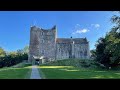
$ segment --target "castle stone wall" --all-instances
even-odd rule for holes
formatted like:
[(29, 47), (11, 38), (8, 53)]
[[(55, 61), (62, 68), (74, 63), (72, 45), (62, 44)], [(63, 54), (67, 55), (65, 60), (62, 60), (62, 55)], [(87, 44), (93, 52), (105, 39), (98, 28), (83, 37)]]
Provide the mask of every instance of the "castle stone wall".
[(41, 57), (44, 58), (44, 59), (49, 61), (54, 60), (59, 60), (72, 58), (76, 58), (81, 59), (79, 58), (88, 59), (90, 55), (89, 50), (89, 43), (86, 38), (57, 38), (57, 29), (55, 25), (53, 28), (49, 29), (45, 29), (39, 28), (35, 26), (32, 27), (31, 28), (30, 33), (30, 37), (29, 54), (28, 61), (31, 62), (35, 60), (34, 56), (35, 57), (38, 57), (40, 59)]

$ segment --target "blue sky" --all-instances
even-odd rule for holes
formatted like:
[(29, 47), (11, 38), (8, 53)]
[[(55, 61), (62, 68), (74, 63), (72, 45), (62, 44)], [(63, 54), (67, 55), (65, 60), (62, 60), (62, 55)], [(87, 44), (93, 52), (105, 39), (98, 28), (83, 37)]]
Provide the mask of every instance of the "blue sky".
[(82, 38), (86, 37), (90, 43), (90, 49), (93, 49), (96, 41), (97, 41), (99, 37), (104, 36), (106, 32), (108, 32), (112, 26), (112, 24), (110, 21), (111, 16), (116, 13), (110, 11), (0, 11), (0, 46), (6, 50), (7, 51), (15, 51), (15, 50), (24, 48), (24, 46), (29, 45), (30, 33), (30, 26), (35, 24), (37, 26), (46, 29), (52, 28), (55, 25), (57, 25), (58, 34), (58, 38), (70, 38), (71, 36), (74, 38)]

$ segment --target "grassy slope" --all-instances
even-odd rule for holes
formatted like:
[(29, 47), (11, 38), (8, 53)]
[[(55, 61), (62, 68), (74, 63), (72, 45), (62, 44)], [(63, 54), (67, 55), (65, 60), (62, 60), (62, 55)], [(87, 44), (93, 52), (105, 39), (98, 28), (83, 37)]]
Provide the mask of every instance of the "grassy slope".
[(9, 67), (0, 69), (0, 79), (26, 79), (30, 78), (31, 68), (30, 68), (24, 64), (25, 65), (21, 64), (17, 64), (19, 65), (15, 65), (14, 67)]
[[(106, 70), (98, 70), (86, 68), (82, 68), (81, 66), (81, 68), (77, 66), (78, 62), (80, 62), (78, 61), (73, 62), (75, 61), (71, 60), (72, 61), (64, 60), (66, 61), (60, 60), (62, 61), (52, 62), (48, 64), (46, 64), (39, 66), (40, 70), (44, 73), (44, 76), (48, 79), (100, 79), (98, 78), (103, 79), (109, 79), (107, 78), (112, 79), (113, 77), (113, 79), (117, 78), (116, 79), (120, 78), (120, 71)], [(64, 66), (61, 65), (63, 64)], [(76, 64), (75, 62), (77, 62)]]

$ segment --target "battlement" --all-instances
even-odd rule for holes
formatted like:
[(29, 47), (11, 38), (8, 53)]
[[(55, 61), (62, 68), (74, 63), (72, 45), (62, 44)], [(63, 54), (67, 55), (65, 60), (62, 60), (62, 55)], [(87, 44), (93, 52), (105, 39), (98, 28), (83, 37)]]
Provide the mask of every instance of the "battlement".
[(40, 30), (45, 31), (56, 30), (56, 29), (57, 28), (55, 24), (51, 29), (44, 29), (37, 26), (31, 26), (31, 30)]

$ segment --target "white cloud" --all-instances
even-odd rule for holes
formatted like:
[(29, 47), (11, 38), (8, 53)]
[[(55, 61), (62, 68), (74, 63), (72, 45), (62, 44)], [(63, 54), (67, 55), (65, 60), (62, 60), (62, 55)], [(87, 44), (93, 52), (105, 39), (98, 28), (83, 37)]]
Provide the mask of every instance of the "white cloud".
[(78, 24), (76, 24), (76, 26), (81, 26)]
[(95, 27), (98, 28), (101, 26), (99, 24), (95, 24)]
[(76, 24), (74, 28), (74, 30), (72, 34), (74, 35), (84, 33), (88, 33), (86, 32), (91, 31), (86, 28), (81, 29), (80, 26), (80, 24)]
[(90, 25), (98, 29), (99, 27), (100, 29), (100, 25), (98, 24), (92, 24)]
[(82, 30), (77, 30), (71, 34), (77, 34), (86, 33), (90, 30), (86, 29), (80, 29)]
[(81, 25), (77, 24), (76, 23), (75, 28), (79, 28), (80, 26)]

